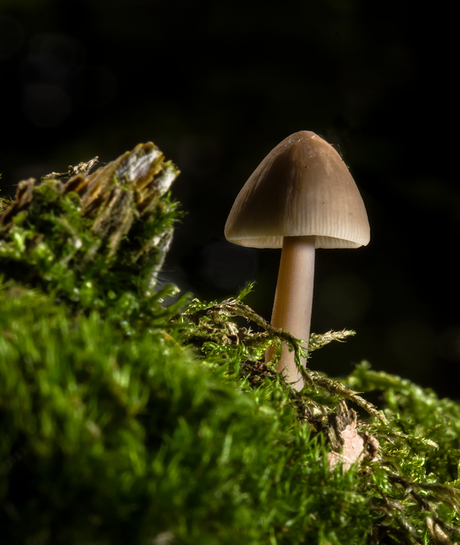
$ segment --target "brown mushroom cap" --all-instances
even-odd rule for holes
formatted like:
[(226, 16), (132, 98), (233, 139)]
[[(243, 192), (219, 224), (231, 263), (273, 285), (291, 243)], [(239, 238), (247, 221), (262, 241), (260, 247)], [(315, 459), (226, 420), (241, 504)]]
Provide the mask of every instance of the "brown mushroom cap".
[(259, 248), (281, 248), (284, 236), (316, 236), (315, 248), (355, 248), (368, 244), (370, 237), (370, 228), (364, 204), (358, 189), (347, 167), (335, 149), (323, 139), (311, 131), (300, 131), (289, 136), (274, 148), (263, 160), (240, 191), (231, 210), (225, 226), (225, 238), (231, 242), (244, 246)]

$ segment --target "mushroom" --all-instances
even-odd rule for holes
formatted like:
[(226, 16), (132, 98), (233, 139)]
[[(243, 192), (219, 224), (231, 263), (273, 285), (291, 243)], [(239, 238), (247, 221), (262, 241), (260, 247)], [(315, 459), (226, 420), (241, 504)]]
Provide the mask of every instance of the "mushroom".
[[(299, 131), (286, 138), (267, 155), (250, 177), (236, 198), (225, 225), (225, 236), (228, 241), (242, 246), (258, 248), (282, 248), (280, 264), (271, 322), (274, 327), (284, 329), (295, 337), (303, 340), (307, 350), (309, 341), (314, 278), (315, 248), (356, 248), (368, 244), (371, 235), (366, 210), (360, 193), (347, 167), (335, 149), (323, 139), (311, 131)], [(283, 345), (281, 356), (277, 364), (277, 370), (284, 373), (287, 380), (298, 390), (303, 389), (303, 380), (294, 360), (294, 354)], [(276, 347), (267, 349), (267, 360), (272, 360), (276, 354)]]

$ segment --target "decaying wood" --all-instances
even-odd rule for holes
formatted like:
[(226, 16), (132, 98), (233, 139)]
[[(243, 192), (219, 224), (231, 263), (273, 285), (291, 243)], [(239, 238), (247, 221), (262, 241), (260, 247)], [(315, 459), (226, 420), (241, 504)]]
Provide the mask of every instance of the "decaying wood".
[(42, 177), (43, 180), (50, 179), (68, 179), (77, 175), (81, 173), (88, 174), (92, 169), (99, 161), (99, 157), (97, 156), (87, 162), (82, 162), (75, 166), (69, 165), (68, 167), (68, 171), (63, 173), (52, 172)]
[[(63, 196), (71, 192), (78, 194), (81, 200), (81, 215), (94, 220), (91, 230), (107, 243), (109, 249), (108, 258), (115, 256), (121, 241), (128, 234), (135, 220), (147, 221), (149, 215), (155, 211), (159, 198), (165, 195), (180, 172), (172, 162), (164, 162), (164, 154), (151, 142), (137, 145), (132, 151), (125, 153), (115, 160), (89, 173), (98, 162), (98, 156), (85, 163), (80, 163), (75, 167), (70, 166), (67, 173), (50, 173), (42, 179), (44, 183), (51, 183)], [(29, 207), (32, 201), (36, 181), (32, 178), (19, 183), (15, 199), (0, 217), (0, 233), (8, 230), (15, 215)], [(172, 239), (172, 229), (168, 229), (163, 233), (145, 242), (135, 253), (134, 260), (151, 251), (154, 246), (160, 254), (158, 261), (161, 265)]]
[(0, 232), (7, 230), (11, 224), (12, 218), (19, 212), (28, 208), (32, 200), (33, 195), (33, 191), (36, 181), (35, 179), (29, 178), (28, 180), (24, 180), (19, 183), (16, 194), (15, 199), (12, 203), (0, 216)]

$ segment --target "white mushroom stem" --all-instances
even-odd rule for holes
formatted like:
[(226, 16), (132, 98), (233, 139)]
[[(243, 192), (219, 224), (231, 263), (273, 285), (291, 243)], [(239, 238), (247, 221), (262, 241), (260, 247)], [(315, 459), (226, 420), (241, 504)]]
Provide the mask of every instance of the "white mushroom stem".
[[(307, 350), (310, 331), (314, 278), (315, 244), (315, 236), (298, 236), (294, 237), (284, 237), (271, 323), (275, 328), (282, 328), (294, 336), (304, 341)], [(286, 345), (283, 345), (280, 359), (277, 365), (277, 371), (282, 372), (297, 390), (301, 390), (305, 384), (297, 368), (293, 351), (289, 351)], [(273, 359), (274, 351), (269, 349), (267, 353), (267, 360)], [(301, 363), (305, 366), (305, 360)]]

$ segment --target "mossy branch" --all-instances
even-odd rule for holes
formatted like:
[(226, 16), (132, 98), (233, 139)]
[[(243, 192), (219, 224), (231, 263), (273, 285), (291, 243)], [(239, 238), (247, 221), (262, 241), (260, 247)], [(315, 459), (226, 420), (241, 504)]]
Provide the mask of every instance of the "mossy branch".
[[(385, 416), (371, 404), (339, 381), (330, 379), (301, 365), (301, 358), (305, 357), (302, 341), (296, 338), (286, 331), (274, 327), (247, 305), (241, 301), (241, 296), (227, 299), (219, 303), (214, 303), (204, 307), (200, 304), (191, 305), (182, 315), (182, 319), (189, 320), (200, 325), (194, 330), (194, 335), (200, 335), (204, 339), (209, 328), (201, 318), (209, 318), (211, 323), (222, 322), (223, 317), (227, 328), (247, 346), (258, 345), (260, 352), (265, 350), (272, 342), (286, 343), (289, 349), (295, 351), (295, 359), (307, 385), (324, 389), (340, 398), (350, 400), (364, 409), (372, 416), (384, 421)], [(310, 334), (310, 351), (318, 350), (333, 341), (342, 341), (356, 333), (354, 331), (344, 330), (339, 332), (330, 331), (324, 334)], [(240, 329), (227, 319), (239, 316), (263, 329), (263, 334)]]

